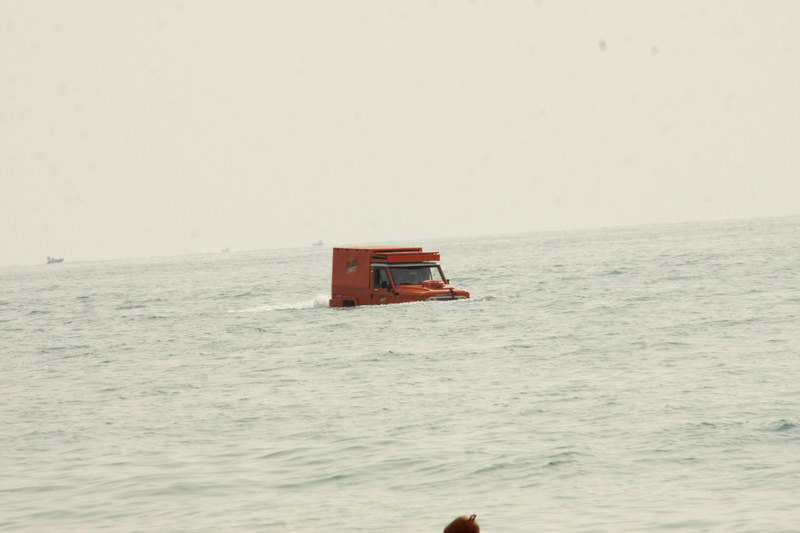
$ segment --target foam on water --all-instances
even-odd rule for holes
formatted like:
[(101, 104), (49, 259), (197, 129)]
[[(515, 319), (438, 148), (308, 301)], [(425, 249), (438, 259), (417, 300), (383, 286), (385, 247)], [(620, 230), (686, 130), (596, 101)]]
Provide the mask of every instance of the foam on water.
[(257, 313), (273, 311), (296, 310), (320, 308), (325, 308), (329, 306), (330, 295), (318, 294), (313, 299), (294, 302), (272, 304), (262, 305), (245, 309), (237, 310), (229, 310), (228, 313)]
[(800, 438), (798, 367), (800, 350), (800, 218), (792, 218), (413, 242), (441, 252), (446, 275), (474, 296), (470, 301), (327, 309), (331, 251), (317, 248), (0, 269), (0, 531), (172, 530), (345, 531), (440, 531), (455, 515), (476, 513), (485, 532), (699, 530), (779, 531), (796, 529), (800, 516), (796, 500)]

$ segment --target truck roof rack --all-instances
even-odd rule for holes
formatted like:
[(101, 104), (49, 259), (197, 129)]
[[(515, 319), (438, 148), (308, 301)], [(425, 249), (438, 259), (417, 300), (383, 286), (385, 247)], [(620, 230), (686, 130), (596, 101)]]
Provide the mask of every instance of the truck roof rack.
[(384, 261), (388, 263), (403, 263), (429, 261), (439, 261), (440, 257), (439, 252), (424, 252), (420, 251), (404, 251), (396, 252), (374, 253), (372, 255), (372, 260), (379, 261)]

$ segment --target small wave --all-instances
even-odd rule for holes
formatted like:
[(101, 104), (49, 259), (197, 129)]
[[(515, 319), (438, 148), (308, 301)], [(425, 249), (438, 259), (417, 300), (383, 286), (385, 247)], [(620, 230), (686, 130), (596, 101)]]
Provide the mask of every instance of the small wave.
[(409, 357), (411, 354), (398, 351), (388, 350), (381, 353), (377, 354), (376, 358), (373, 359), (373, 361), (379, 360), (380, 358), (389, 357)]
[(66, 345), (64, 346), (54, 346), (44, 347), (40, 349), (38, 353), (43, 354), (65, 351), (66, 350), (87, 350), (91, 347), (87, 345)]
[(492, 472), (505, 469), (512, 468), (514, 465), (508, 462), (503, 462), (501, 463), (494, 463), (478, 469), (473, 472), (472, 471), (472, 475), (478, 475)]
[(244, 309), (227, 311), (230, 313), (253, 313), (273, 311), (298, 310), (320, 308), (325, 308), (329, 306), (329, 296), (323, 294), (319, 294), (312, 299), (304, 301), (300, 301), (292, 303), (284, 303), (265, 305)]
[(798, 425), (796, 423), (783, 419), (781, 419), (769, 426), (769, 431), (782, 432), (792, 430), (797, 428)]
[(52, 285), (48, 287), (42, 287), (37, 290), (40, 292), (46, 292), (57, 289), (60, 287), (57, 285)]
[(141, 304), (128, 303), (117, 307), (116, 310), (130, 310), (144, 308), (145, 306)]

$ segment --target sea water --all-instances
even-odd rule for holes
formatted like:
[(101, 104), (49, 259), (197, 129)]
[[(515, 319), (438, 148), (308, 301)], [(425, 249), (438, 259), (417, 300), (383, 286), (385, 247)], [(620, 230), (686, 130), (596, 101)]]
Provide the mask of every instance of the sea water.
[(331, 249), (320, 247), (6, 268), (0, 269), (0, 530), (5, 531), (269, 531), (438, 532), (458, 514), (476, 514), (484, 532), (700, 530), (800, 531), (800, 217), (784, 218), (451, 239), (408, 242), (440, 251), (446, 276), (473, 295), (466, 301), (329, 309)]

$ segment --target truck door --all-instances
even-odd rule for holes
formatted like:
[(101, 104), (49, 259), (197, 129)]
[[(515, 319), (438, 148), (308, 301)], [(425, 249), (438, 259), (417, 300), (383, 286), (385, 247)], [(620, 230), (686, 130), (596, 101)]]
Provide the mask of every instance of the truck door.
[(372, 266), (372, 290), (371, 301), (377, 304), (386, 303), (394, 303), (397, 299), (392, 290), (391, 282), (389, 277), (388, 268), (381, 266)]

